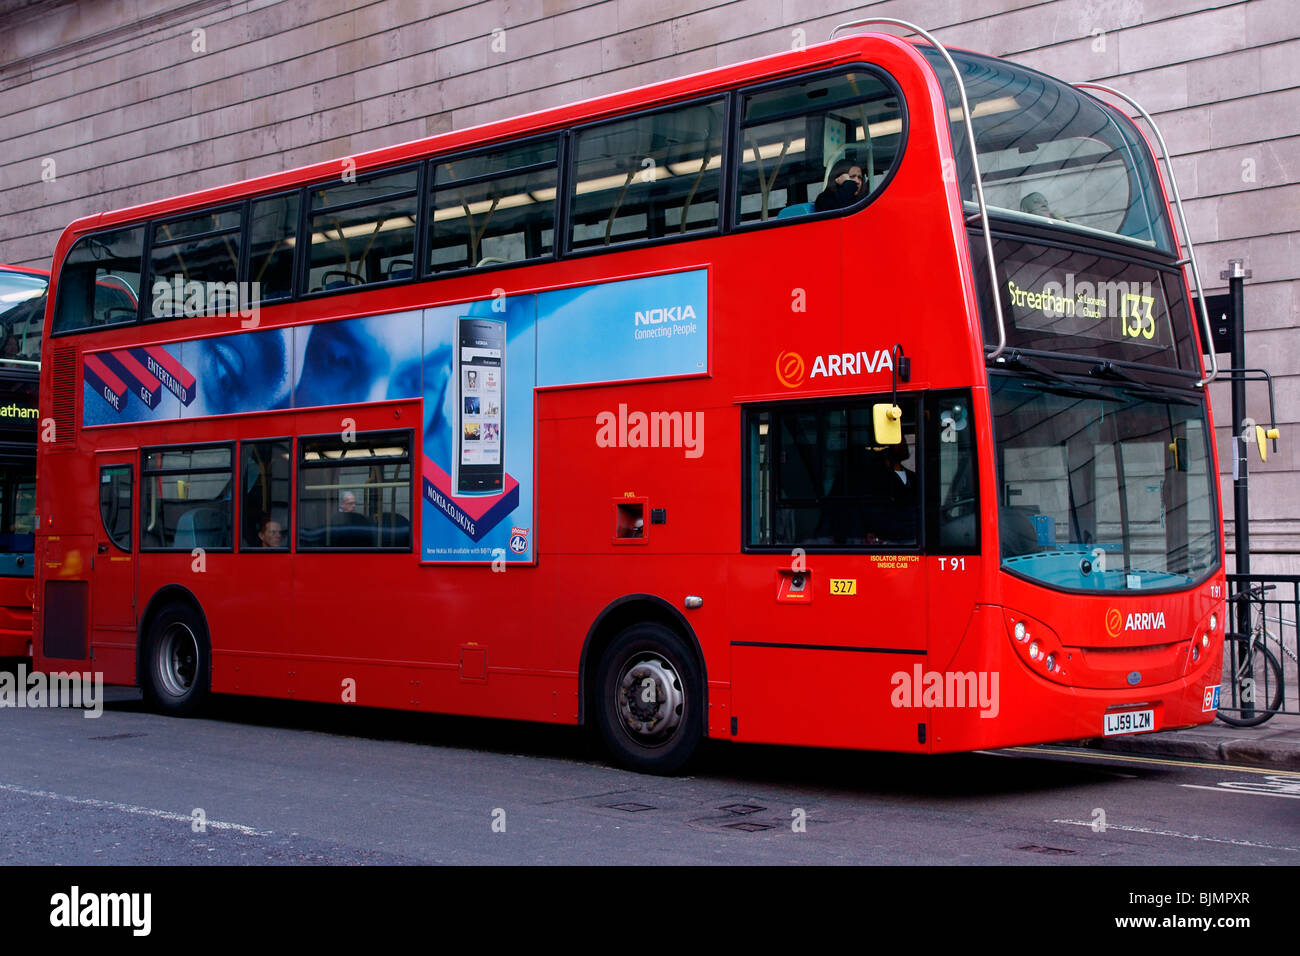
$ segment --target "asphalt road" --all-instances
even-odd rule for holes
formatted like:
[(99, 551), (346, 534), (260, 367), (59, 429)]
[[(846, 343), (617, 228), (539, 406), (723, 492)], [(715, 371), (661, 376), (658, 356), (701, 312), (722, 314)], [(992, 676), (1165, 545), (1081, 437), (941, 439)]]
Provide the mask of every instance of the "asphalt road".
[(659, 779), (612, 768), (580, 729), (220, 697), (202, 718), (174, 719), (147, 713), (134, 690), (108, 689), (108, 705), (98, 720), (69, 709), (0, 709), (0, 862), (7, 864), (657, 864), (1087, 864), (1244, 865), (1300, 863), (1300, 774), (1051, 748), (1032, 748), (931, 758), (707, 743), (686, 776)]

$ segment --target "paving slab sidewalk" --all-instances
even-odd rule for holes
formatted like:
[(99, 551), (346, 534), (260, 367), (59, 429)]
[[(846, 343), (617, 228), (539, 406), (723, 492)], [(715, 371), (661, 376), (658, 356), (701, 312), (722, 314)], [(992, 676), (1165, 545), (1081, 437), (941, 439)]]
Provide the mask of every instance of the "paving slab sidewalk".
[(1285, 770), (1300, 770), (1300, 716), (1280, 714), (1259, 726), (1242, 728), (1229, 726), (1219, 721), (1189, 729), (1081, 740), (1080, 745), (1110, 752), (1183, 758), (1209, 762), (1233, 763)]

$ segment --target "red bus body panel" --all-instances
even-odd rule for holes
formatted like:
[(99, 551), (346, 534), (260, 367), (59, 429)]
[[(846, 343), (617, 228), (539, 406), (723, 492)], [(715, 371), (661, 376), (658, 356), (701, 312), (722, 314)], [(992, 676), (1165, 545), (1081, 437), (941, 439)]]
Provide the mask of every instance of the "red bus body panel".
[[(909, 43), (878, 36), (858, 37), (356, 157), (358, 171), (642, 108), (836, 63), (872, 62), (894, 76), (909, 105), (908, 141), (893, 181), (856, 215), (560, 260), (262, 308), (260, 328), (479, 300), (501, 285), (512, 294), (693, 269), (709, 270), (709, 373), (691, 379), (537, 390), (534, 414), (535, 564), (495, 573), (483, 566), (422, 565), (416, 553), (363, 555), (207, 553), (201, 572), (187, 553), (98, 554), (97, 467), (138, 461), (141, 446), (336, 433), (345, 414), (359, 431), (420, 427), (420, 399), (80, 430), (72, 446), (41, 448), (39, 581), (91, 581), (90, 642), (83, 659), (47, 657), (36, 642), (41, 667), (101, 669), (109, 683), (134, 684), (141, 628), (159, 595), (180, 587), (196, 599), (211, 635), (213, 692), (338, 703), (349, 679), (361, 705), (572, 724), (587, 717), (581, 698), (588, 637), (609, 607), (643, 594), (675, 610), (694, 634), (708, 680), (707, 734), (740, 741), (929, 752), (1098, 736), (1108, 709), (1153, 707), (1159, 729), (1210, 721), (1202, 705), (1205, 687), (1219, 681), (1218, 641), (1194, 664), (1187, 653), (1215, 608), (1222, 620), (1223, 569), (1192, 592), (1141, 597), (1065, 595), (1013, 577), (999, 567), (996, 502), (984, 491), (982, 551), (954, 573), (934, 555), (809, 554), (813, 600), (800, 605), (777, 600), (789, 554), (742, 553), (742, 405), (756, 401), (889, 392), (888, 370), (783, 385), (777, 357), (792, 350), (804, 358), (902, 347), (914, 363), (906, 391), (970, 388), (979, 429), (979, 487), (997, 486), (983, 348), (960, 196), (942, 172), (951, 151), (942, 98), (935, 76)], [(704, 412), (704, 454), (688, 459), (679, 448), (608, 449), (595, 442), (597, 414), (620, 406)], [(55, 267), (85, 232), (336, 176), (338, 163), (322, 164), (77, 221), (59, 239)], [(891, 699), (896, 674), (982, 670), (1000, 675), (998, 712), (899, 704)], [(53, 339), (46, 352), (115, 349), (230, 333), (229, 319), (200, 317)], [(1064, 682), (1037, 674), (1010, 637), (1008, 615), (1023, 615), (1056, 631), (1070, 660)], [(1097, 650), (1111, 608), (1122, 613), (1163, 611), (1166, 628), (1150, 645), (1107, 657)], [(667, 512), (642, 547), (621, 547), (611, 542), (612, 501), (629, 496)], [(1163, 679), (1133, 691), (1114, 675), (1152, 667)], [(857, 596), (832, 596), (830, 578), (855, 578)], [(1069, 684), (1075, 660), (1096, 686)], [(51, 375), (41, 382), (43, 410), (54, 400)], [(419, 541), (421, 515), (414, 509), (411, 534)], [(702, 607), (686, 610), (687, 595), (703, 597)], [(791, 311), (797, 289), (807, 309)]]

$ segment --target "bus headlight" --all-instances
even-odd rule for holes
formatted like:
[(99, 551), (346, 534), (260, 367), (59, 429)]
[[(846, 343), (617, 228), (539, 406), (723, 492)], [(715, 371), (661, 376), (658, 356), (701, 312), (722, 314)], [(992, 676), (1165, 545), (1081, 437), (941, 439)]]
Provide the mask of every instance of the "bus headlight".
[(1213, 631), (1217, 629), (1217, 618), (1216, 614), (1212, 613), (1209, 620), (1209, 630)]
[(1024, 641), (1028, 635), (1027, 629), (1023, 621), (1016, 621), (1014, 625), (1014, 635), (1017, 641)]
[(1039, 646), (1037, 641), (1035, 641), (1030, 644), (1028, 651), (1030, 658), (1037, 661), (1039, 654)]
[(1199, 660), (1200, 654), (1200, 647), (1193, 644), (1191, 653), (1192, 661), (1195, 662)]
[(1049, 673), (1055, 669), (1055, 654), (1048, 654), (1045, 660), (1045, 665)]

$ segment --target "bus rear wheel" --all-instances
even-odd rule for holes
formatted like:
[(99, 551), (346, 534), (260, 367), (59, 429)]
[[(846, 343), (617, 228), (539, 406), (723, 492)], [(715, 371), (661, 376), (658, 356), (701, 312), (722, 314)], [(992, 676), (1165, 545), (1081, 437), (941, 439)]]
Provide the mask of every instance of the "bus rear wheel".
[(601, 658), (597, 681), (599, 692), (598, 723), (604, 741), (616, 760), (628, 769), (657, 774), (670, 774), (681, 768), (693, 754), (703, 733), (703, 682), (692, 651), (678, 635), (661, 625), (646, 623), (631, 626), (616, 636)]
[(193, 713), (201, 706), (209, 687), (210, 655), (205, 627), (199, 614), (188, 604), (172, 604), (163, 608), (153, 619), (142, 648), (143, 662), (143, 691), (147, 702), (156, 710), (175, 716), (185, 716)]

